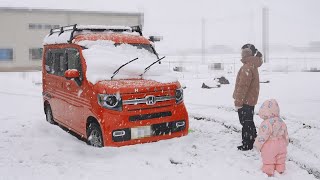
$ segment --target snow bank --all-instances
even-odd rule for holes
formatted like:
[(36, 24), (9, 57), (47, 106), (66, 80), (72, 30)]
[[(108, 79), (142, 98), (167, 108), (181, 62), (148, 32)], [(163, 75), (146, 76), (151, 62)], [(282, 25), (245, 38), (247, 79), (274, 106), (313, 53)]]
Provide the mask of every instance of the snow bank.
[[(119, 72), (113, 79), (126, 79), (141, 78), (141, 74), (144, 72), (145, 68), (157, 60), (157, 56), (144, 49), (139, 49), (131, 45), (127, 44), (123, 44), (115, 46), (113, 41), (107, 41), (103, 40), (95, 41), (86, 41), (88, 40), (77, 43), (88, 48), (82, 51), (87, 64), (87, 79), (94, 84), (101, 80), (110, 80), (112, 75), (114, 71), (122, 65), (133, 59), (138, 58), (139, 59), (123, 67)], [(143, 79), (154, 80), (160, 82), (174, 82), (178, 80), (171, 71), (165, 66), (161, 64), (154, 64), (151, 68), (147, 73), (143, 75)]]

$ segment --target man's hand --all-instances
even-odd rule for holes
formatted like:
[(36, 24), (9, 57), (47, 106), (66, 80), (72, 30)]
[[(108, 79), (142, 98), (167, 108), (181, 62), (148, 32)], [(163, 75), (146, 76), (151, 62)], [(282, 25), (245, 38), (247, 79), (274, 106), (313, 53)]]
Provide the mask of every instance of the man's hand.
[(235, 106), (235, 110), (237, 111), (243, 107)]

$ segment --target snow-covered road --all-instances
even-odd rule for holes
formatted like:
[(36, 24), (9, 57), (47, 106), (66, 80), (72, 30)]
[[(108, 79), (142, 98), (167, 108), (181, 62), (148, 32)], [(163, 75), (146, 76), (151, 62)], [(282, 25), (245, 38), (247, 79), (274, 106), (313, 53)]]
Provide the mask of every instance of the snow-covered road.
[[(270, 179), (259, 170), (261, 164), (260, 155), (256, 151), (244, 152), (237, 151), (236, 147), (240, 142), (240, 126), (236, 113), (233, 109), (232, 93), (234, 78), (230, 75), (231, 85), (225, 85), (218, 89), (200, 89), (202, 81), (208, 81), (208, 77), (202, 79), (185, 76), (181, 81), (188, 87), (185, 91), (185, 101), (190, 117), (190, 134), (185, 137), (152, 143), (118, 148), (92, 148), (57, 126), (53, 126), (46, 122), (42, 107), (41, 86), (36, 84), (40, 79), (40, 73), (0, 73), (0, 123), (0, 180), (23, 179), (87, 179), (91, 178), (104, 179), (116, 178), (117, 179), (218, 179)], [(262, 84), (260, 103), (267, 98), (275, 98), (279, 101), (282, 116), (286, 119), (291, 140), (288, 153), (287, 170), (283, 175), (276, 174), (274, 178), (285, 179), (313, 179), (320, 178), (319, 172), (320, 168), (320, 123), (317, 115), (320, 102), (320, 85), (314, 82), (320, 82), (320, 77), (312, 73), (296, 73), (282, 74), (266, 73), (261, 75), (270, 80), (271, 84)], [(255, 120), (257, 127), (261, 121), (256, 115)], [(314, 174), (309, 174), (308, 170)]]

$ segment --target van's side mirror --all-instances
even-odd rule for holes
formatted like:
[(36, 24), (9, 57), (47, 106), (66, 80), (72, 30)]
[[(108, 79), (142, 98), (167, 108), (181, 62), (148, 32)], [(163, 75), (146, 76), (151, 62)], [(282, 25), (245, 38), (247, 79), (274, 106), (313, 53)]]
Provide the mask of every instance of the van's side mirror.
[(65, 70), (65, 75), (64, 75), (66, 79), (70, 79), (75, 78), (75, 79), (80, 77), (80, 72), (78, 70), (74, 69), (70, 69), (66, 71)]

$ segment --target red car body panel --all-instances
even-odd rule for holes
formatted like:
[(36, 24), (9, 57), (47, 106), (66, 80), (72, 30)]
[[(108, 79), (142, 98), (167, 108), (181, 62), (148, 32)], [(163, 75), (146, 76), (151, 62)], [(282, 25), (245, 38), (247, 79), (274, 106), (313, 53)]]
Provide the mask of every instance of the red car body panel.
[[(102, 34), (82, 34), (75, 37), (73, 43), (59, 44), (50, 44), (44, 46), (43, 64), (43, 98), (45, 103), (49, 103), (52, 109), (54, 120), (58, 123), (66, 127), (87, 139), (87, 123), (90, 118), (96, 119), (99, 124), (103, 134), (104, 146), (119, 146), (130, 145), (140, 143), (152, 142), (187, 135), (189, 126), (188, 115), (187, 111), (183, 102), (177, 104), (174, 99), (157, 103), (151, 106), (146, 104), (122, 104), (122, 111), (118, 111), (107, 109), (99, 105), (98, 100), (98, 94), (112, 94), (119, 93), (123, 101), (133, 99), (143, 98), (149, 95), (160, 96), (175, 96), (175, 90), (181, 87), (179, 82), (167, 83), (162, 83), (151, 80), (136, 79), (114, 80), (106, 80), (93, 84), (86, 79), (86, 61), (82, 55), (82, 47), (75, 43), (85, 40), (89, 40), (93, 41), (100, 40), (109, 40), (118, 43), (136, 44), (134, 43), (150, 44), (149, 40), (141, 36), (137, 36), (124, 34), (111, 33), (100, 35)], [(68, 79), (62, 76), (59, 76), (48, 73), (46, 69), (46, 55), (49, 50), (72, 48), (78, 50), (80, 58), (82, 75), (82, 82), (80, 87), (74, 79)], [(185, 128), (181, 131), (167, 134), (128, 140), (119, 142), (114, 142), (112, 138), (112, 132), (118, 129), (131, 128), (171, 122), (180, 120), (185, 120)], [(129, 117), (147, 114), (156, 114), (160, 112), (171, 112), (170, 116), (134, 121), (129, 121)]]

